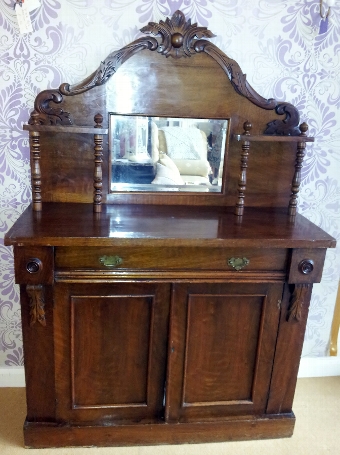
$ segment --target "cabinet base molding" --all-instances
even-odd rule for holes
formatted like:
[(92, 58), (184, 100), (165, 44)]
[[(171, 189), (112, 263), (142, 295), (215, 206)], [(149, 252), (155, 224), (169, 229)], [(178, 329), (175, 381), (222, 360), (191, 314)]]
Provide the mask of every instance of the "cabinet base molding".
[(49, 448), (83, 446), (121, 446), (196, 443), (223, 442), (229, 441), (291, 437), (293, 433), (295, 422), (295, 417), (292, 413), (278, 416), (272, 415), (261, 418), (232, 420), (212, 422), (169, 424), (164, 423), (143, 425), (138, 424), (115, 426), (86, 426), (54, 425), (49, 423), (25, 422), (24, 427), (24, 440), (26, 448)]

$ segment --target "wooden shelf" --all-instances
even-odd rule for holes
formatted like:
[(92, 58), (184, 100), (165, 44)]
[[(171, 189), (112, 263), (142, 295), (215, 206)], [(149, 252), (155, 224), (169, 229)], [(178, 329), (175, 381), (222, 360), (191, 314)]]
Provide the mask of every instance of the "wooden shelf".
[(232, 138), (238, 141), (261, 142), (297, 142), (295, 143), (302, 142), (314, 142), (314, 137), (300, 136), (280, 136), (260, 135), (253, 135), (235, 134)]
[(25, 124), (22, 129), (27, 131), (46, 132), (63, 133), (80, 134), (97, 134), (108, 135), (108, 128), (98, 128), (82, 126), (73, 126), (51, 125), (29, 125)]

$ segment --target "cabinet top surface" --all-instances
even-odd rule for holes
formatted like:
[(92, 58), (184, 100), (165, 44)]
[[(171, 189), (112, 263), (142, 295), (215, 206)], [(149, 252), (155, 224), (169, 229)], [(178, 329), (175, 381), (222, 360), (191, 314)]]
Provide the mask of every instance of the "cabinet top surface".
[(42, 212), (34, 212), (31, 205), (23, 213), (5, 237), (5, 244), (21, 246), (31, 245), (64, 246), (103, 246), (107, 245), (152, 246), (235, 246), (262, 248), (270, 247), (285, 248), (326, 248), (335, 246), (336, 240), (298, 213), (293, 222), (288, 216), (285, 208), (246, 208), (241, 220), (232, 213), (234, 208), (131, 205), (104, 206), (101, 214), (94, 214), (91, 204), (65, 203), (45, 203)]

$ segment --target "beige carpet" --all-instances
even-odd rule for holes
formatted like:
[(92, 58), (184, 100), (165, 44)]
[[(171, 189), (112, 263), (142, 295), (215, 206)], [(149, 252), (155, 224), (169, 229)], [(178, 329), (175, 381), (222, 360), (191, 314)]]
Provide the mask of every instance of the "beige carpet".
[(123, 448), (81, 448), (49, 449), (23, 449), (22, 425), (25, 417), (25, 405), (24, 388), (0, 388), (0, 455), (32, 455), (36, 454), (43, 455), (49, 454), (58, 455), (152, 455), (306, 455), (340, 455), (340, 377), (331, 377), (328, 378), (299, 379), (297, 389), (294, 408), (297, 420), (293, 437), (288, 439), (284, 439), (192, 445), (168, 446), (131, 447)]

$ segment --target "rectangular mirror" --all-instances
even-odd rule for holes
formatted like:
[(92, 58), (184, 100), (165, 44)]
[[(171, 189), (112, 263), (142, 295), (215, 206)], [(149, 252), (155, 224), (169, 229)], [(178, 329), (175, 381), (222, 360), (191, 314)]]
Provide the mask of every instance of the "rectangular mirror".
[(150, 192), (169, 191), (192, 192), (221, 192), (223, 167), (228, 133), (228, 119), (173, 118), (169, 117), (153, 117), (138, 115), (125, 115), (109, 113), (109, 134), (111, 185), (111, 192), (118, 191), (146, 191)]

